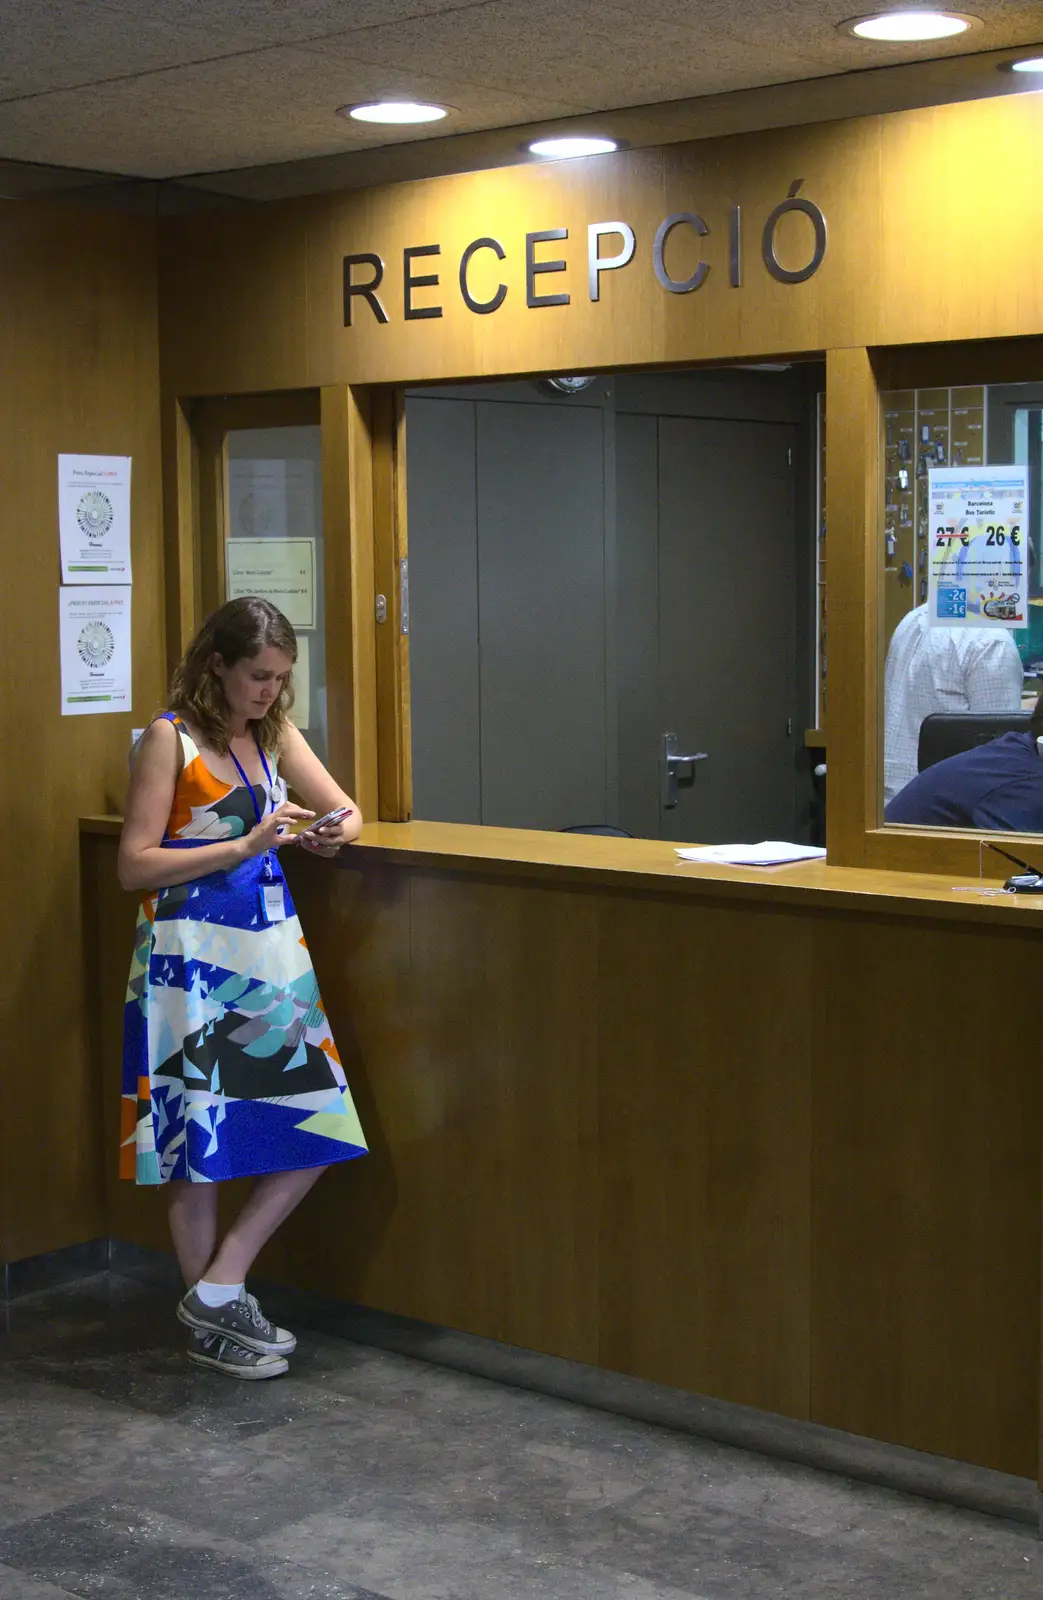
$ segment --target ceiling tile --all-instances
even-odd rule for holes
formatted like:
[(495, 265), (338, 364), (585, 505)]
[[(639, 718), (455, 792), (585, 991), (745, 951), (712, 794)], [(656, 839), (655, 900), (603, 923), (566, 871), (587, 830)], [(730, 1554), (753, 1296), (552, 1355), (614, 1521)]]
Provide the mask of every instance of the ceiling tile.
[(136, 19), (144, 12), (153, 20), (178, 29), (188, 29), (206, 36), (234, 36), (245, 44), (292, 43), (330, 33), (342, 33), (443, 12), (460, 13), (487, 0), (143, 0), (109, 0), (115, 6)]
[(188, 34), (152, 18), (146, 5), (135, 13), (133, 28), (128, 27), (127, 13), (104, 2), (85, 4), (83, 0), (56, 0), (46, 5), (26, 5), (23, 0), (0, 0), (0, 99), (30, 95), (58, 88), (74, 87), (179, 64), (217, 53), (216, 42), (200, 34)]
[[(354, 123), (335, 115), (337, 105), (377, 96), (392, 88), (438, 100), (452, 99), (458, 110), (452, 125), (454, 132), (573, 115), (578, 108), (562, 101), (461, 85), (415, 72), (389, 74), (386, 68), (331, 59), (290, 49), (271, 50), (154, 74), (148, 77), (51, 94), (40, 99), (0, 104), (0, 158), (85, 167), (139, 177), (159, 178), (317, 156), (417, 140), (417, 128), (389, 129)], [(429, 138), (446, 132), (446, 123), (430, 125)]]
[(342, 50), (352, 57), (407, 70), (426, 70), (454, 79), (513, 89), (524, 94), (565, 99), (604, 108), (670, 99), (813, 74), (817, 65), (792, 48), (782, 30), (767, 49), (752, 53), (747, 40), (721, 35), (711, 40), (691, 25), (646, 16), (636, 7), (629, 10), (590, 0), (490, 0), (487, 4), (460, 17), (438, 15), (309, 45), (329, 60)]
[[(151, 177), (219, 171), (419, 143), (500, 127), (549, 122), (581, 112), (651, 106), (919, 61), (943, 68), (955, 58), (984, 50), (1033, 46), (1043, 37), (1043, 10), (1035, 0), (966, 0), (987, 26), (958, 40), (913, 46), (868, 45), (836, 32), (836, 19), (857, 7), (842, 0), (0, 0), (0, 158)], [(418, 129), (363, 128), (333, 117), (336, 105), (388, 93), (436, 98), (458, 108), (451, 121)]]
[[(957, 8), (969, 11), (983, 22), (985, 26), (947, 40), (908, 44), (874, 44), (838, 31), (837, 23), (874, 10), (898, 9), (892, 0), (697, 0), (641, 0), (641, 12), (647, 17), (699, 32), (711, 53), (720, 38), (744, 40), (751, 62), (763, 63), (779, 41), (787, 41), (796, 52), (833, 65), (835, 70), (852, 70), (989, 50), (1043, 39), (1043, 10), (1037, 0), (957, 0)], [(633, 0), (605, 0), (605, 9), (629, 16), (634, 10)]]
[(124, 78), (143, 72), (214, 59), (300, 39), (319, 41), (328, 33), (392, 24), (404, 17), (423, 17), (438, 11), (466, 9), (467, 0), (305, 0), (47, 0), (46, 4), (27, 5), (25, 0), (0, 0), (0, 100)]

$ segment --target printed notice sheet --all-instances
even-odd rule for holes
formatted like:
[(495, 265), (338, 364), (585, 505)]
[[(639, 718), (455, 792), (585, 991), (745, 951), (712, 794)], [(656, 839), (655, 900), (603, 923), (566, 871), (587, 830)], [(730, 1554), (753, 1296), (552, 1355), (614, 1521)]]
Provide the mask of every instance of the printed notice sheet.
[(103, 584), (126, 585), (131, 582), (130, 515), (131, 457), (60, 454), (58, 458), (58, 498), (62, 580), (64, 584)]
[(283, 613), (294, 628), (314, 629), (316, 618), (315, 587), (315, 539), (308, 537), (268, 537), (264, 538), (231, 538), (226, 543), (227, 599), (255, 595), (267, 599)]
[(70, 586), (59, 589), (60, 611), (61, 707), (62, 715), (81, 715), (131, 711), (131, 587)]
[(1025, 466), (941, 467), (929, 470), (928, 509), (929, 572), (928, 621), (931, 626), (1018, 628), (1028, 627), (1028, 531), (1027, 520), (1028, 472)]

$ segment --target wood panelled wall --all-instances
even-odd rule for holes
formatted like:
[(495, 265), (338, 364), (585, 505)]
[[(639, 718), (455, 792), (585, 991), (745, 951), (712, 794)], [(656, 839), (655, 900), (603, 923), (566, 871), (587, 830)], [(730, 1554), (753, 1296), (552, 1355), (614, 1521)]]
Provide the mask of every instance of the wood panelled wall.
[[(271, 1246), (258, 1271), (332, 1296), (1028, 1477), (1036, 1475), (1040, 1344), (1040, 1202), (1043, 1096), (1029, 1011), (1005, 1013), (1001, 1038), (987, 1008), (952, 1000), (980, 992), (982, 972), (1002, 971), (1009, 993), (1029, 992), (1039, 966), (1042, 934), (1029, 924), (1009, 929), (894, 913), (728, 902), (692, 885), (690, 895), (519, 876), (496, 864), (460, 872), (359, 850), (338, 871), (304, 860), (287, 863), (344, 1063), (372, 1153), (328, 1175)], [(132, 908), (114, 887), (115, 840), (94, 835), (83, 842), (98, 909), (101, 1060), (117, 1059)], [(112, 1234), (165, 1249), (162, 1196), (117, 1183), (114, 1114), (105, 1166)], [(917, 991), (895, 975), (918, 972)]]
[[(0, 626), (7, 669), (0, 714), (6, 820), (0, 941), (0, 1015), (4, 1021), (0, 1085), (0, 1261), (14, 1260), (104, 1234), (100, 1129), (117, 1092), (118, 1058), (109, 1058), (100, 1082), (87, 1043), (96, 1014), (96, 992), (84, 984), (78, 818), (84, 811), (119, 808), (125, 788), (131, 725), (147, 721), (163, 693), (163, 556), (160, 494), (158, 333), (154, 226), (138, 219), (0, 200), (0, 331), (5, 378), (0, 390), (0, 474), (5, 496), (0, 531)], [(57, 457), (60, 451), (132, 455), (134, 685), (132, 715), (61, 717), (59, 699)]]
[[(861, 346), (1004, 337), (1043, 332), (1043, 171), (1037, 157), (1043, 126), (1041, 97), (1028, 95), (725, 138), (566, 163), (547, 163), (330, 195), (213, 215), (166, 219), (161, 228), (164, 381), (176, 395), (239, 393), (344, 383), (397, 383), (742, 359)], [(763, 224), (799, 178), (801, 197), (821, 208), (828, 225), (828, 248), (821, 268), (806, 283), (783, 283), (770, 276), (761, 257)], [(601, 274), (599, 301), (590, 301), (587, 285), (587, 225), (623, 219), (636, 231), (636, 252), (628, 266)], [(667, 294), (653, 273), (652, 244), (658, 224), (674, 212), (699, 212), (710, 232), (699, 239), (688, 225), (676, 229), (666, 249), (672, 276), (685, 279), (702, 258), (711, 268), (702, 288), (690, 294)], [(383, 326), (357, 297), (350, 329), (343, 326), (343, 257), (371, 251), (386, 263), (380, 294), (389, 319)], [(567, 228), (568, 238), (537, 246), (538, 260), (565, 259), (568, 271), (535, 277), (538, 294), (569, 293), (569, 305), (526, 307), (525, 234)], [(487, 301), (502, 280), (508, 292), (498, 311), (481, 316), (465, 308), (457, 279), (462, 251), (480, 236), (498, 239), (507, 255), (501, 264), (490, 249), (478, 252), (469, 269), (472, 294)], [(441, 255), (414, 258), (414, 275), (439, 274), (439, 286), (414, 291), (416, 308), (442, 307), (442, 316), (405, 320), (403, 248), (438, 244)], [(784, 267), (799, 268), (811, 258), (811, 223), (791, 213), (779, 224), (778, 253)], [(742, 285), (734, 288), (729, 279), (729, 219), (736, 204), (742, 211)], [(604, 254), (620, 247), (606, 235)]]
[[(351, 384), (353, 415), (378, 415), (385, 386), (524, 375), (736, 362), (826, 353), (829, 430), (829, 851), (831, 863), (967, 873), (977, 869), (976, 841), (950, 834), (883, 829), (880, 720), (882, 663), (879, 378), (911, 351), (919, 385), (1038, 379), (1043, 316), (1043, 166), (1036, 157), (1043, 134), (1043, 99), (1026, 95), (723, 138), (574, 162), (535, 164), (163, 222), (160, 245), (164, 408), (173, 418), (179, 397), (321, 387), (329, 397)], [(779, 282), (762, 258), (764, 224), (800, 181), (798, 200), (821, 208), (829, 237), (823, 264), (806, 282)], [(633, 227), (637, 247), (629, 264), (601, 274), (597, 301), (588, 292), (588, 228), (614, 221)], [(709, 271), (697, 292), (668, 294), (653, 271), (653, 241), (660, 223), (677, 213), (698, 214), (709, 231), (699, 236), (689, 220), (675, 228), (666, 247), (667, 269), (679, 281), (704, 261)], [(345, 327), (343, 258), (368, 254), (355, 276), (364, 283), (379, 256), (385, 323), (356, 295)], [(568, 294), (569, 304), (527, 306), (526, 234), (556, 229), (568, 234), (533, 247), (536, 259), (565, 261), (566, 270), (534, 277), (535, 294)], [(792, 210), (781, 218), (775, 239), (779, 261), (792, 271), (810, 260), (812, 223)], [(498, 240), (505, 258), (482, 248), (467, 267), (470, 294), (488, 302), (501, 281), (507, 293), (497, 310), (479, 316), (463, 301), (458, 272), (468, 243)], [(413, 276), (438, 275), (438, 284), (407, 290), (405, 250), (436, 245), (441, 253), (412, 257)], [(404, 745), (404, 718), (381, 721), (380, 758)], [(381, 817), (407, 815), (402, 795), (381, 773)], [(393, 712), (397, 689), (379, 660), (373, 673), (379, 706)], [(364, 429), (354, 428), (348, 453), (357, 480), (365, 479)], [(741, 282), (729, 265), (735, 208), (741, 213)], [(365, 605), (350, 618), (342, 598), (335, 625), (369, 628)], [(357, 495), (349, 518), (355, 548), (374, 531), (361, 525)], [(188, 483), (168, 520), (173, 551)], [(604, 234), (605, 255), (621, 242)], [(421, 315), (407, 321), (406, 298)]]

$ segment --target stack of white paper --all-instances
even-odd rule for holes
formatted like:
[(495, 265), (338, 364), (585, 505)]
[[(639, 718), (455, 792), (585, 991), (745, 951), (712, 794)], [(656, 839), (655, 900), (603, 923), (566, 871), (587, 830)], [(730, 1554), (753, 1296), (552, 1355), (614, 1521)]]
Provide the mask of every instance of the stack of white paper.
[(777, 841), (765, 841), (757, 844), (732, 844), (687, 848), (676, 847), (678, 856), (684, 860), (706, 864), (769, 866), (811, 860), (826, 859), (826, 849)]

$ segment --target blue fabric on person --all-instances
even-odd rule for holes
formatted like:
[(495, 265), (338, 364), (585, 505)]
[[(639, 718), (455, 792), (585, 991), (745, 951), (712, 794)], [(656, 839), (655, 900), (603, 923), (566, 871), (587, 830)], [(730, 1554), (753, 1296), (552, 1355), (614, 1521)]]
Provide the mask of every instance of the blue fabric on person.
[(1043, 765), (1033, 732), (1010, 732), (941, 761), (919, 773), (885, 807), (884, 822), (973, 828), (988, 831), (1043, 832)]
[[(207, 1182), (344, 1162), (366, 1154), (366, 1144), (324, 1008), (307, 945), (278, 857), (274, 851), (143, 895), (125, 1005), (121, 1173), (143, 1185), (174, 1181)], [(184, 757), (162, 845), (169, 849), (191, 850), (248, 833), (274, 800), (275, 775), (261, 751), (268, 788), (250, 784), (245, 772), (237, 786), (213, 775), (181, 720), (173, 717)], [(269, 919), (261, 890), (272, 885), (281, 890), (283, 918)]]

